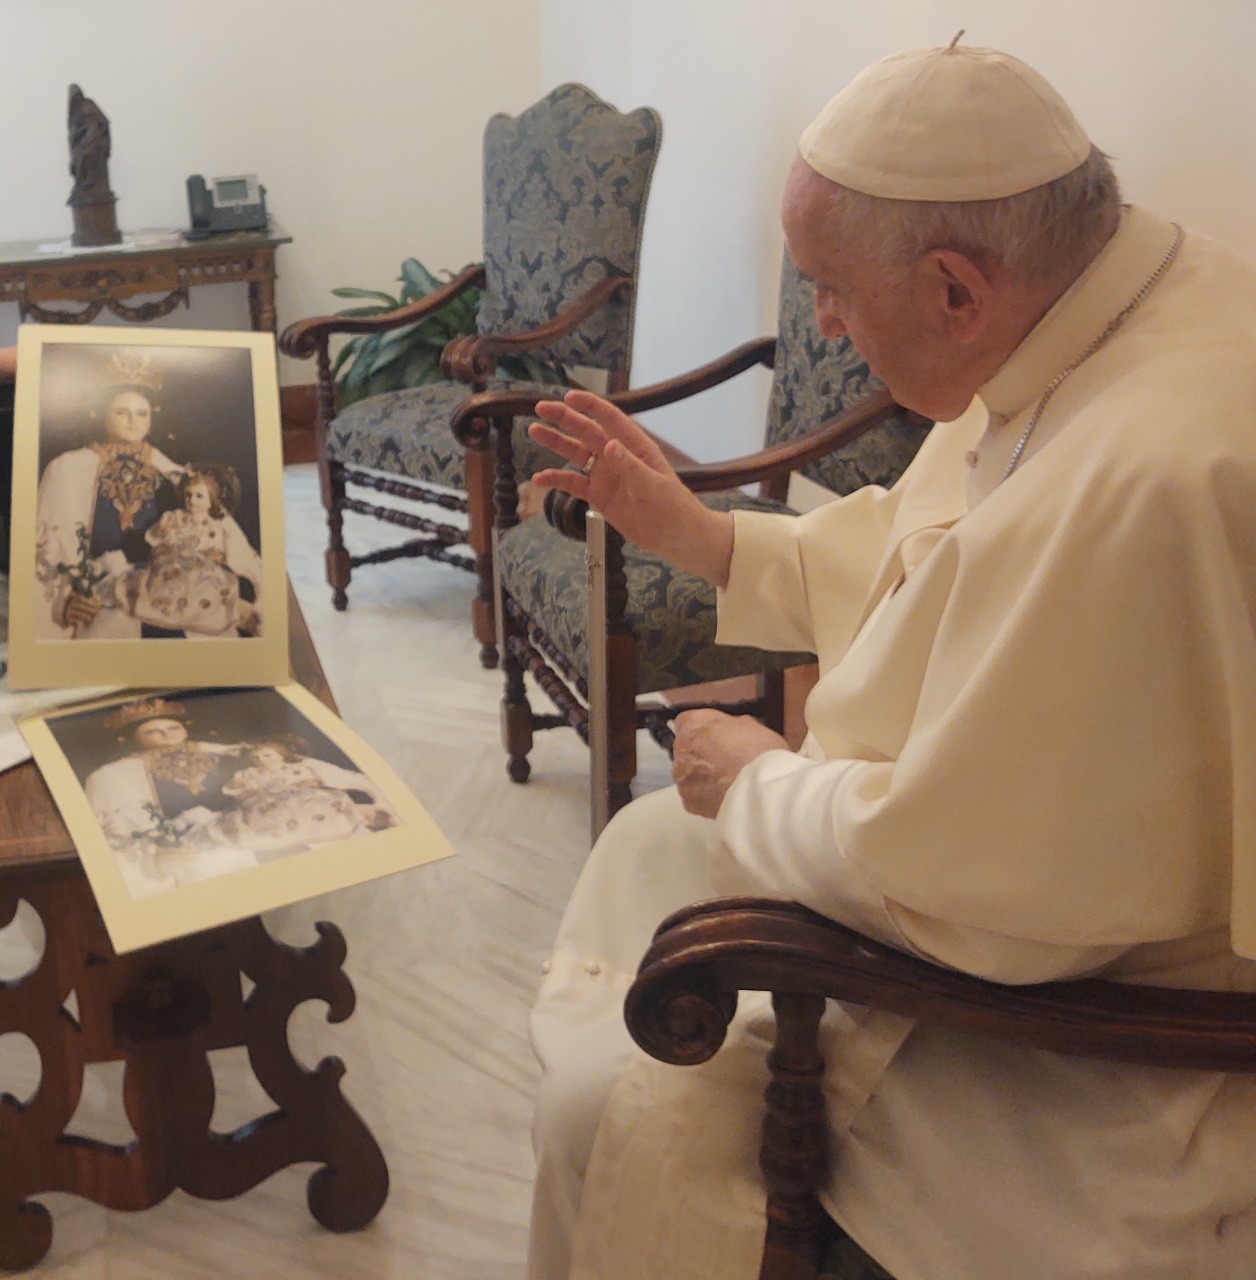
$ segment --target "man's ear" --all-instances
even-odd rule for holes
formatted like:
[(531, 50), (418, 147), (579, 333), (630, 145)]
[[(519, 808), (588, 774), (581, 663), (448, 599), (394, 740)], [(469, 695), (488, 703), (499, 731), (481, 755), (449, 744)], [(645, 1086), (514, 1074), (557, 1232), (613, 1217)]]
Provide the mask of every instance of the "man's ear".
[(948, 330), (957, 341), (965, 345), (976, 341), (983, 335), (991, 318), (994, 288), (987, 274), (973, 259), (957, 251), (945, 248), (935, 248), (926, 252), (924, 261)]

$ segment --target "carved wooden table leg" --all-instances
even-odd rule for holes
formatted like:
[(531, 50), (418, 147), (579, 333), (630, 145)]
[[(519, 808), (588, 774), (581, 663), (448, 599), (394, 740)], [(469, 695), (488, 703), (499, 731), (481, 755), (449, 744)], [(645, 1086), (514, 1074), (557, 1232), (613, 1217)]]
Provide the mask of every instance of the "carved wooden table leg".
[(272, 252), (269, 256), (267, 273), (249, 280), (248, 285), (248, 298), (251, 326), (254, 331), (275, 333), (277, 325), (275, 294), (275, 283)]
[[(339, 930), (324, 922), (312, 947), (296, 948), (275, 942), (255, 918), (122, 956), (114, 956), (85, 877), (76, 867), (7, 875), (0, 883), (0, 928), (12, 921), (20, 900), (29, 902), (45, 925), (45, 952), (30, 973), (0, 985), (0, 1033), (19, 1032), (31, 1038), (41, 1057), (42, 1078), (29, 1100), (0, 1094), (0, 1268), (21, 1269), (36, 1265), (52, 1243), (52, 1217), (33, 1197), (51, 1191), (72, 1192), (114, 1210), (150, 1208), (177, 1187), (206, 1200), (234, 1198), (294, 1162), (317, 1162), (306, 1193), (316, 1220), (333, 1231), (354, 1230), (373, 1220), (387, 1197), (388, 1173), (378, 1143), (339, 1090), (344, 1064), (330, 1057), (308, 1071), (295, 1062), (287, 1041), (287, 1021), (297, 1005), (312, 998), (327, 1002), (329, 1021), (341, 1021), (351, 1014), (355, 995), (341, 967), (347, 950)], [(125, 1061), (124, 1105), (137, 1139), (123, 1146), (65, 1132), (79, 1101), (87, 1063)], [(245, 1047), (255, 1076), (278, 1107), (230, 1133), (210, 1130), (215, 1094), (208, 1051), (238, 1045)], [(63, 1006), (73, 990), (79, 1003), (77, 1021)], [(241, 995), (241, 973), (255, 984), (247, 999)]]

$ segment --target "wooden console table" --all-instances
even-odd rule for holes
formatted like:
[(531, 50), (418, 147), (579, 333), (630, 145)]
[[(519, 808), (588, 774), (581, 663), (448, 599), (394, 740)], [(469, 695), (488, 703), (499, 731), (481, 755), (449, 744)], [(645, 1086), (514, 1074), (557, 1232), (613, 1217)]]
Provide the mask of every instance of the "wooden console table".
[[(289, 1164), (318, 1162), (306, 1188), (309, 1210), (322, 1225), (336, 1232), (357, 1229), (374, 1219), (388, 1194), (388, 1173), (379, 1144), (339, 1090), (345, 1066), (332, 1056), (308, 1071), (294, 1060), (286, 1037), (289, 1018), (299, 1004), (312, 998), (326, 1002), (330, 1022), (344, 1021), (353, 1011), (354, 991), (343, 969), (347, 946), (335, 925), (320, 923), (318, 943), (303, 949), (276, 942), (255, 917), (120, 956), (115, 955), (77, 855), (37, 768), (30, 761), (0, 776), (0, 928), (12, 922), (23, 899), (39, 914), (45, 932), (44, 952), (29, 974), (0, 983), (0, 1033), (19, 1032), (32, 1040), (41, 1058), (41, 1079), (27, 1102), (0, 1093), (0, 1268), (18, 1270), (37, 1265), (52, 1243), (52, 1215), (32, 1196), (68, 1191), (115, 1210), (148, 1209), (176, 1189), (218, 1201), (240, 1195)], [(124, 1061), (124, 1106), (136, 1139), (120, 1146), (66, 1131), (82, 1092), (86, 1064)], [(208, 1051), (245, 1046), (254, 1075), (278, 1108), (229, 1133), (209, 1129), (216, 1098)], [(301, 614), (290, 591), (292, 675), (334, 709), (334, 704)], [(64, 1007), (72, 992), (77, 999), (77, 1017)], [(254, 984), (246, 999), (242, 993), (241, 974)]]
[[(251, 327), (257, 331), (276, 332), (275, 289), (275, 251), (292, 239), (272, 219), (266, 232), (232, 232), (192, 241), (175, 231), (155, 242), (127, 248), (126, 244), (58, 253), (40, 253), (38, 240), (0, 244), (0, 302), (16, 303), (21, 321), (84, 324), (93, 320), (106, 308), (116, 317), (128, 322), (147, 322), (170, 314), (179, 303), (187, 304), (190, 289), (200, 286), (247, 282)], [(133, 305), (125, 300), (144, 294), (163, 294), (161, 298)], [(79, 310), (45, 304), (80, 303)]]

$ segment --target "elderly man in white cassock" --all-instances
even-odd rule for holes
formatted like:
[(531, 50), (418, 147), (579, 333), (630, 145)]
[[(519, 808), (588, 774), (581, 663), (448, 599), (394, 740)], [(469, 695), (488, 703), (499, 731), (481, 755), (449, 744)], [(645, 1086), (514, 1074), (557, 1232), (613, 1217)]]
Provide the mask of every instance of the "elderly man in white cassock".
[[(633, 422), (585, 391), (541, 407), (531, 433), (581, 469), (541, 472), (536, 483), (586, 498), (629, 538), (708, 578), (718, 587), (721, 641), (817, 653), (821, 677), (806, 706), (809, 736), (799, 752), (757, 722), (701, 711), (678, 720), (674, 788), (625, 807), (597, 843), (567, 907), (532, 1022), (543, 1073), (535, 1130), (538, 1159), (530, 1259), (533, 1280), (735, 1280), (756, 1275), (765, 1199), (755, 1163), (770, 1022), (766, 998), (744, 999), (724, 1049), (703, 1067), (679, 1069), (648, 1060), (624, 1031), (620, 1003), (654, 927), (670, 909), (724, 892), (791, 898), (901, 950), (1005, 984), (1094, 975), (1132, 983), (1256, 990), (1256, 264), (1121, 199), (1111, 168), (1054, 89), (1015, 57), (955, 43), (886, 57), (860, 74), (805, 131), (782, 198), (787, 249), (814, 287), (822, 332), (850, 338), (901, 404), (938, 421), (912, 466), (890, 492), (871, 486), (799, 518), (710, 512), (693, 499)], [(823, 1204), (868, 1260), (859, 1274), (911, 1280), (1246, 1280), (1256, 1276), (1256, 1083), (1251, 1078), (1097, 1063), (1008, 1046), (833, 1002), (823, 1029), (835, 1160)]]

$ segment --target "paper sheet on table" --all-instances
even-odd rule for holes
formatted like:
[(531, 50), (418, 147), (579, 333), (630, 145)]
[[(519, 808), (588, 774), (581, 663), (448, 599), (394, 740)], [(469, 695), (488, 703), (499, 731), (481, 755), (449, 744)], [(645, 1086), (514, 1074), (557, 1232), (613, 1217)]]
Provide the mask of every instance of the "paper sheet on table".
[(21, 691), (11, 690), (8, 680), (8, 577), (0, 574), (0, 773), (31, 758), (31, 753), (15, 722), (23, 716), (85, 701), (115, 692), (121, 686), (76, 687)]

